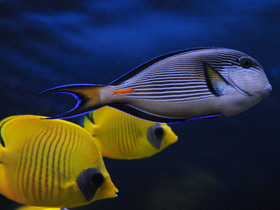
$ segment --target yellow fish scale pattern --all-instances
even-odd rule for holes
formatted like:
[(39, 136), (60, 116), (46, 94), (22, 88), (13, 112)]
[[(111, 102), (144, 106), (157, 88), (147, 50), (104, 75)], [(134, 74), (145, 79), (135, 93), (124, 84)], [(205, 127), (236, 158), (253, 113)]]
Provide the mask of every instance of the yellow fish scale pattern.
[(18, 192), (23, 195), (27, 203), (31, 203), (43, 205), (46, 201), (46, 204), (50, 202), (53, 203), (58, 202), (61, 198), (62, 187), (64, 183), (71, 174), (72, 153), (78, 150), (81, 144), (79, 134), (75, 129), (71, 129), (67, 127), (57, 126), (44, 129), (42, 132), (33, 133), (29, 141), (25, 142), (21, 150), (20, 159), (17, 172), (17, 181)]
[[(151, 151), (154, 153), (159, 152), (147, 141), (147, 129), (156, 123), (148, 121), (143, 120), (119, 111), (105, 106), (102, 110), (98, 110), (94, 112), (93, 116), (97, 121), (96, 129), (93, 132), (96, 138), (96, 142), (101, 149), (104, 156), (112, 158), (124, 159), (128, 159), (139, 158), (146, 155), (149, 156), (152, 154)], [(109, 113), (99, 124), (100, 114), (104, 112), (105, 110)], [(97, 118), (95, 118), (95, 112), (98, 112)]]
[(125, 155), (130, 156), (134, 156), (137, 150), (137, 141), (139, 137), (141, 134), (139, 129), (137, 129), (137, 124), (134, 119), (138, 119), (130, 116), (131, 115), (125, 115), (120, 112), (114, 112), (112, 118), (113, 119), (118, 119), (118, 124), (113, 121), (108, 122), (112, 124), (110, 126), (106, 127), (107, 129), (100, 135), (106, 135), (103, 137), (101, 136), (102, 139), (112, 139), (109, 141), (103, 141), (104, 144), (106, 144), (106, 148), (110, 154), (115, 154), (120, 157)]
[[(100, 199), (116, 197), (117, 189), (112, 182), (104, 164), (101, 153), (97, 145), (88, 131), (73, 123), (61, 120), (53, 120), (41, 119), (47, 117), (31, 115), (21, 115), (9, 117), (0, 121), (0, 193), (10, 199), (23, 204), (34, 206), (63, 207), (63, 208), (81, 206)], [(97, 176), (102, 178), (101, 182), (91, 179)]]

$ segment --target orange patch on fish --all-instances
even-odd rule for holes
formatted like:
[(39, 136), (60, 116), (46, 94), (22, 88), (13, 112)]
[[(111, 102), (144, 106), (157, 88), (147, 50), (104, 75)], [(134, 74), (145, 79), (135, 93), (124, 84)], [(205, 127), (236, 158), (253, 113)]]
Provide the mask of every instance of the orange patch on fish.
[(135, 89), (120, 89), (122, 90), (118, 90), (114, 91), (114, 94), (120, 94), (131, 93), (135, 92)]

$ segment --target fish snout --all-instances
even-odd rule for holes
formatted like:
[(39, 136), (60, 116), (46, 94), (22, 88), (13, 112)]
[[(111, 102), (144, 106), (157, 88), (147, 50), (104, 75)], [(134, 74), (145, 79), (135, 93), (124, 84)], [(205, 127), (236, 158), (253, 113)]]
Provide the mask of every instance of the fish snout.
[(262, 94), (263, 97), (267, 97), (272, 90), (272, 88), (271, 84), (268, 84), (266, 85), (265, 86), (263, 89)]
[(263, 88), (264, 92), (267, 92), (268, 93), (272, 91), (272, 87), (271, 84), (267, 84), (264, 88), (264, 90)]

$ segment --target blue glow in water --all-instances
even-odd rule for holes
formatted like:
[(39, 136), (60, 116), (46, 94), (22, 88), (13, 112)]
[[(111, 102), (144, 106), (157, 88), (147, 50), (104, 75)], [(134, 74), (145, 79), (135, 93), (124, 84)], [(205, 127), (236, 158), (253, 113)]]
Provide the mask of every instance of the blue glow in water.
[[(171, 124), (172, 128), (179, 138), (178, 142), (155, 156), (144, 160), (124, 161), (105, 159), (106, 166), (114, 183), (120, 190), (118, 198), (99, 201), (88, 206), (72, 209), (131, 209), (135, 210), (180, 209), (194, 210), (198, 209), (217, 210), (279, 209), (280, 180), (279, 155), (280, 147), (278, 135), (280, 111), (279, 65), (280, 4), (279, 0), (251, 0), (247, 1), (237, 0), (190, 1), (178, 0), (125, 0), (121, 1), (105, 0), (100, 1), (82, 0), (43, 1), (31, 0), (5, 0), (0, 2), (0, 114), (1, 118), (17, 114), (36, 114), (52, 116), (71, 109), (75, 99), (65, 96), (37, 97), (37, 93), (49, 88), (66, 84), (107, 84), (139, 65), (157, 56), (173, 51), (195, 47), (215, 46), (235, 49), (245, 52), (257, 59), (263, 67), (273, 87), (271, 95), (260, 103), (241, 114), (232, 117), (190, 121), (182, 123)], [(18, 205), (1, 196), (1, 208), (14, 209)], [(79, 122), (81, 118), (76, 118), (72, 121)]]

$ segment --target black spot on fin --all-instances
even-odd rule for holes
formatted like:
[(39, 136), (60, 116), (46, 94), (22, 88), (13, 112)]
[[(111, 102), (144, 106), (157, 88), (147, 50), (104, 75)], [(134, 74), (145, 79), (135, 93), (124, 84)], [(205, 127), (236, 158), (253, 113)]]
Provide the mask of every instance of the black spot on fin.
[(224, 95), (225, 90), (230, 86), (229, 84), (219, 72), (218, 72), (206, 62), (203, 62), (203, 66), (206, 78), (206, 80), (208, 87), (211, 92), (217, 96), (221, 96)]
[(177, 55), (183, 53), (196, 51), (200, 50), (216, 48), (217, 47), (196, 47), (198, 48), (193, 48), (176, 51), (161, 55), (150, 60), (140, 65), (122, 76), (110, 83), (110, 85), (118, 85), (131, 78), (144, 70), (150, 66), (160, 61), (169, 57)]

